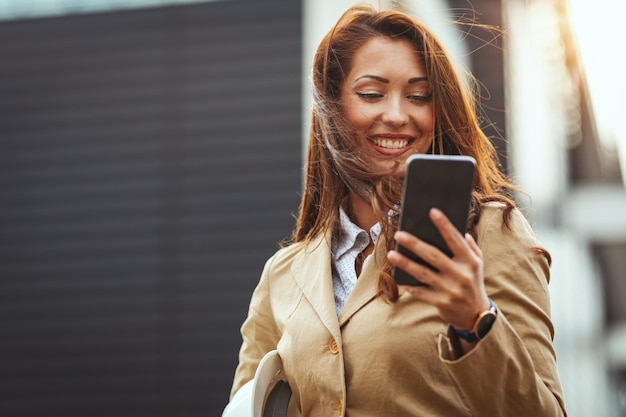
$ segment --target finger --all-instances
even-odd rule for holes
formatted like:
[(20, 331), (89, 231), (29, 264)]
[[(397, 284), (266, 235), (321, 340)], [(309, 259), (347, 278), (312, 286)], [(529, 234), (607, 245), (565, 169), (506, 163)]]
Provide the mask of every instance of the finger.
[[(430, 265), (440, 271), (450, 269), (452, 261), (447, 255), (436, 247), (428, 243), (405, 231), (397, 231), (394, 236), (395, 239), (398, 244), (416, 255)], [(419, 271), (424, 274), (432, 270), (418, 263), (414, 262), (409, 259), (408, 261), (413, 263), (415, 267), (425, 268), (425, 271)]]
[(410, 275), (418, 281), (430, 286), (437, 282), (437, 277), (436, 273), (427, 267), (415, 262), (399, 252), (394, 250), (388, 251), (387, 258), (391, 265), (401, 269)]
[(451, 251), (456, 256), (461, 256), (470, 252), (470, 249), (465, 239), (457, 229), (440, 209), (432, 208), (429, 212), (430, 219), (437, 228)]
[(471, 249), (474, 253), (475, 254), (482, 259), (483, 257), (482, 251), (475, 240), (471, 234), (467, 233), (465, 235), (465, 239)]
[(432, 305), (437, 293), (431, 288), (427, 286), (418, 286), (402, 285), (398, 288), (407, 292), (412, 296), (418, 299), (426, 302)]

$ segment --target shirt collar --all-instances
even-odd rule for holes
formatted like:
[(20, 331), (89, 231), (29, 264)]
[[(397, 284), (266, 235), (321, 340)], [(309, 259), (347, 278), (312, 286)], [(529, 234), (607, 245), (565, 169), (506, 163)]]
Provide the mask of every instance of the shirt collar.
[[(359, 236), (367, 232), (352, 222), (342, 207), (340, 209), (339, 218), (340, 224), (338, 236), (333, 236), (332, 246), (331, 251), (336, 260), (348, 251), (354, 247)], [(381, 226), (378, 221), (370, 230), (370, 237), (375, 245), (381, 232)]]

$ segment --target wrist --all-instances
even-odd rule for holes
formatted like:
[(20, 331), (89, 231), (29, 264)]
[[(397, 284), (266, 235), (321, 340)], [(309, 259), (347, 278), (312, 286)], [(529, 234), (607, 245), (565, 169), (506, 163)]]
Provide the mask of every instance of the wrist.
[(478, 315), (470, 329), (458, 329), (453, 326), (450, 326), (451, 328), (457, 336), (466, 341), (472, 343), (484, 338), (490, 330), (497, 317), (498, 311), (494, 302), (489, 298), (489, 308)]

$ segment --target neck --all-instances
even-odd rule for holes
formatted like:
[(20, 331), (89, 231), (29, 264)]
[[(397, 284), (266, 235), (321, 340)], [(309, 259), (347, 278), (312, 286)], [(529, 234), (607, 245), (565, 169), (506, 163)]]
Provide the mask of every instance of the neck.
[(356, 225), (365, 230), (370, 230), (380, 219), (377, 218), (370, 204), (352, 193), (349, 200), (349, 208), (350, 210), (349, 217)]

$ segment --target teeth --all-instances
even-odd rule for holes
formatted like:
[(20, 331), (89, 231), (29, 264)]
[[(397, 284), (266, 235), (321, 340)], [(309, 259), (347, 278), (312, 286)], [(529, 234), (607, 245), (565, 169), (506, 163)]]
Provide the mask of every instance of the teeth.
[(384, 139), (376, 138), (378, 139), (374, 139), (374, 141), (375, 145), (383, 148), (398, 149), (406, 147), (408, 144), (408, 140), (396, 140)]

